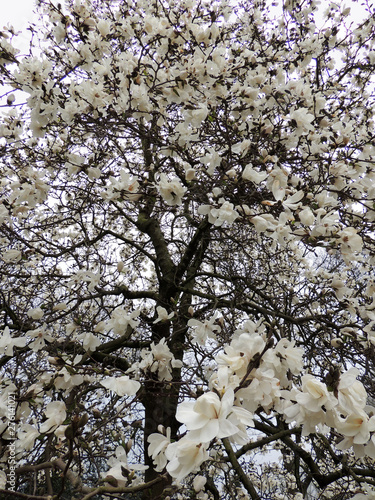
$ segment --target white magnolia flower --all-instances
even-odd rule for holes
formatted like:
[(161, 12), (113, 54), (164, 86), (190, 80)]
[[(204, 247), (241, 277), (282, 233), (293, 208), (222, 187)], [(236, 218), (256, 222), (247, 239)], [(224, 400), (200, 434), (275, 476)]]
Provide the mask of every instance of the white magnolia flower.
[(206, 105), (202, 104), (199, 108), (191, 110), (187, 108), (184, 112), (186, 122), (190, 124), (192, 127), (196, 128), (200, 127), (201, 124), (203, 120), (207, 117), (208, 113), (208, 109)]
[(268, 214), (263, 214), (265, 215), (260, 215), (252, 217), (250, 220), (251, 223), (253, 223), (257, 232), (260, 233), (264, 232), (274, 227), (273, 222), (272, 224), (273, 217), (268, 217), (267, 218)]
[[(351, 443), (354, 444), (358, 444), (362, 445), (367, 443), (371, 438), (370, 432), (375, 431), (375, 415), (369, 418), (365, 411), (357, 410), (344, 419), (338, 418), (336, 422), (336, 429), (347, 438), (352, 438)], [(344, 443), (340, 442), (339, 445), (340, 449), (346, 449), (347, 442)]]
[(157, 313), (158, 313), (158, 317), (153, 323), (155, 324), (161, 321), (167, 321), (173, 317), (174, 316), (174, 312), (172, 311), (169, 315), (166, 309), (160, 306), (159, 305), (156, 309)]
[(296, 399), (297, 390), (293, 391), (287, 390), (289, 391), (281, 391), (282, 396), (286, 398), (282, 408), (280, 405), (279, 410), (284, 414), (285, 420), (288, 424), (296, 421), (297, 425), (302, 425), (302, 436), (307, 436), (310, 434), (315, 432), (317, 427), (326, 423), (327, 415), (325, 411), (321, 409), (317, 411), (310, 411), (301, 404), (295, 404), (287, 399)]
[(193, 487), (196, 493), (202, 490), (205, 485), (207, 481), (207, 478), (203, 476), (198, 475), (194, 478), (193, 483)]
[(39, 307), (38, 307), (28, 311), (27, 314), (30, 318), (37, 320), (41, 319), (43, 317), (44, 313), (44, 311)]
[(81, 385), (85, 380), (89, 381), (90, 379), (83, 375), (78, 373), (72, 374), (64, 367), (60, 369), (58, 375), (54, 381), (54, 385), (56, 389), (65, 390), (69, 390), (76, 386)]
[(282, 338), (273, 349), (267, 350), (263, 357), (263, 361), (268, 367), (273, 369), (277, 377), (283, 378), (289, 370), (292, 374), (297, 375), (303, 370), (303, 356), (304, 352), (303, 348), (295, 347), (295, 341), (290, 341), (286, 338)]
[(138, 309), (130, 313), (122, 307), (118, 307), (113, 311), (111, 315), (111, 319), (106, 323), (108, 330), (112, 329), (115, 334), (124, 335), (129, 325), (133, 329), (138, 326), (139, 322), (137, 318), (141, 312)]
[(311, 210), (311, 209), (307, 207), (298, 213), (300, 221), (305, 225), (307, 226), (311, 226), (315, 221), (315, 216)]
[(100, 381), (100, 384), (106, 388), (113, 391), (120, 396), (126, 396), (124, 395), (132, 396), (136, 394), (139, 389), (141, 385), (138, 381), (132, 380), (126, 375), (119, 377), (110, 377)]
[(224, 394), (221, 400), (215, 392), (209, 392), (201, 396), (194, 402), (185, 402), (180, 404), (177, 409), (176, 418), (179, 422), (184, 423), (186, 427), (190, 431), (189, 438), (200, 442), (208, 442), (215, 438), (223, 438), (234, 435), (241, 431), (238, 425), (243, 424), (253, 426), (252, 414), (243, 408), (234, 406), (234, 391), (230, 387)]
[(92, 291), (99, 284), (100, 278), (100, 274), (92, 271), (86, 270), (78, 270), (71, 278), (68, 285), (72, 288), (78, 285), (81, 286), (82, 282), (87, 283), (88, 290)]
[(98, 30), (103, 37), (107, 36), (110, 32), (111, 28), (110, 22), (107, 20), (102, 19), (97, 22), (96, 26)]
[(55, 401), (48, 404), (44, 413), (47, 418), (47, 420), (41, 424), (40, 429), (40, 433), (49, 433), (54, 431), (59, 426), (63, 423), (66, 418), (66, 410), (65, 403), (61, 401)]
[(182, 185), (180, 181), (177, 177), (174, 178), (170, 181), (165, 174), (161, 173), (159, 181), (156, 185), (157, 190), (161, 195), (163, 199), (167, 204), (171, 206), (178, 205), (182, 205), (182, 198), (186, 192), (187, 188)]
[(243, 406), (251, 412), (255, 412), (260, 406), (266, 409), (271, 408), (281, 395), (280, 388), (280, 381), (274, 375), (274, 371), (271, 369), (267, 369), (263, 370), (258, 368), (253, 370), (250, 378), (251, 384), (237, 392), (237, 396), (243, 400)]
[(338, 213), (336, 212), (330, 213), (324, 216), (325, 210), (323, 209), (316, 210), (317, 215), (316, 224), (311, 231), (311, 236), (315, 237), (331, 235), (336, 233), (338, 229)]
[(9, 327), (6, 327), (0, 335), (0, 354), (4, 354), (8, 356), (13, 356), (13, 347), (24, 347), (28, 340), (24, 337), (13, 338), (10, 334)]
[(288, 178), (288, 173), (284, 170), (280, 168), (274, 168), (269, 174), (267, 180), (267, 188), (271, 190), (273, 194), (276, 201), (283, 200), (285, 196)]
[(214, 208), (209, 205), (201, 205), (198, 209), (198, 213), (202, 215), (208, 215), (208, 221), (215, 226), (222, 226), (226, 221), (230, 226), (240, 216), (234, 208), (233, 204), (221, 198), (219, 201), (222, 204), (220, 208)]
[(17, 434), (19, 440), (17, 444), (18, 447), (22, 447), (23, 450), (30, 450), (33, 448), (35, 441), (38, 437), (40, 433), (36, 428), (29, 424), (22, 424)]
[(215, 151), (213, 148), (209, 147), (207, 149), (208, 153), (200, 158), (200, 162), (208, 167), (207, 169), (207, 173), (211, 176), (214, 172), (216, 167), (217, 167), (221, 164), (222, 158), (222, 157), (219, 151)]
[(165, 452), (171, 441), (170, 438), (171, 433), (171, 429), (167, 427), (166, 432), (166, 437), (161, 433), (154, 433), (148, 436), (147, 440), (149, 444), (148, 453), (152, 458), (156, 466), (155, 470), (160, 472), (164, 469), (167, 464), (167, 459), (165, 455)]
[(375, 490), (373, 489), (370, 490), (370, 487), (366, 485), (363, 485), (361, 489), (367, 491), (364, 493), (358, 493), (356, 494), (348, 500), (375, 500)]
[(120, 174), (120, 178), (116, 178), (110, 175), (109, 181), (110, 183), (102, 195), (106, 199), (111, 200), (116, 199), (120, 197), (125, 200), (136, 201), (142, 196), (139, 193), (139, 184), (138, 179), (125, 171), (126, 170), (121, 169)]
[(348, 414), (354, 412), (359, 409), (363, 409), (366, 405), (367, 397), (367, 393), (362, 383), (356, 379), (359, 374), (359, 370), (355, 368), (351, 368), (345, 373), (341, 375), (338, 387), (338, 401), (341, 408)]
[(196, 171), (192, 168), (187, 168), (185, 172), (185, 177), (186, 181), (191, 181), (196, 179)]
[(172, 368), (182, 368), (182, 362), (175, 359), (166, 342), (165, 338), (162, 338), (158, 344), (152, 343), (149, 350), (144, 348), (141, 352), (142, 361), (138, 364), (139, 368), (145, 371), (149, 370), (153, 373), (158, 373), (159, 380), (172, 380)]
[(191, 319), (187, 322), (188, 326), (193, 328), (192, 342), (203, 346), (208, 338), (216, 338), (215, 332), (221, 332), (221, 327), (215, 323), (216, 319), (217, 319), (215, 315), (209, 320), (205, 320), (204, 322), (199, 322), (201, 321), (195, 319)]
[(107, 472), (102, 474), (104, 478), (110, 476), (116, 479), (119, 486), (125, 486), (127, 483), (127, 476), (123, 474), (123, 468), (127, 471), (137, 470), (142, 471), (146, 470), (149, 467), (139, 464), (130, 464), (128, 463), (126, 451), (123, 446), (118, 446), (115, 451), (115, 455), (108, 460), (108, 465), (112, 467)]
[(355, 252), (362, 252), (363, 243), (362, 239), (357, 233), (356, 229), (352, 228), (353, 227), (349, 227), (342, 230), (339, 234), (340, 237), (339, 240), (341, 243), (341, 252), (344, 254)]
[(179, 482), (192, 472), (198, 470), (201, 464), (209, 458), (209, 455), (207, 451), (207, 447), (203, 444), (192, 440), (187, 436), (174, 443), (169, 445), (166, 450), (166, 456), (169, 462), (167, 465), (167, 472), (178, 482)]
[(236, 389), (241, 381), (237, 375), (238, 374), (233, 373), (228, 366), (223, 365), (219, 365), (217, 369), (212, 374), (209, 381), (209, 388), (214, 391), (220, 395), (222, 395), (226, 392), (228, 388)]
[(62, 302), (63, 303), (59, 303), (54, 306), (53, 307), (53, 311), (59, 311), (66, 310), (68, 307), (66, 303)]
[(34, 341), (29, 344), (29, 346), (34, 352), (39, 351), (44, 348), (47, 342), (53, 342), (54, 338), (49, 334), (47, 328), (47, 324), (43, 324), (42, 326), (36, 329), (27, 331), (27, 336), (34, 338)]
[(312, 375), (304, 375), (302, 378), (302, 392), (299, 393), (296, 398), (297, 402), (307, 410), (311, 412), (319, 412), (323, 405), (328, 410), (332, 409), (337, 403), (337, 402), (329, 392), (326, 385), (313, 377)]
[[(92, 352), (96, 350), (96, 349), (101, 343), (100, 339), (92, 333), (91, 332), (87, 332), (82, 335), (83, 343), (83, 347), (86, 351), (90, 351)], [(78, 337), (76, 338), (80, 338), (82, 337)]]
[(307, 109), (305, 108), (299, 108), (290, 113), (290, 118), (296, 122), (298, 129), (300, 129), (304, 131), (305, 132), (312, 130), (314, 130), (314, 128), (311, 124), (311, 123), (315, 118), (313, 114), (309, 113)]
[(242, 174), (242, 178), (245, 180), (248, 180), (256, 184), (258, 184), (267, 178), (268, 174), (267, 172), (259, 172), (257, 171), (253, 168), (252, 164), (248, 164), (245, 168)]
[(22, 259), (22, 255), (21, 251), (13, 249), (5, 251), (1, 254), (1, 258), (2, 258), (4, 262), (8, 263), (13, 262), (17, 262)]
[(228, 366), (232, 372), (242, 379), (246, 374), (249, 363), (255, 355), (261, 352), (265, 346), (265, 341), (263, 337), (254, 332), (255, 333), (243, 333), (232, 341), (230, 345), (225, 347), (225, 353), (219, 353), (215, 359), (219, 366)]
[[(333, 277), (331, 284), (332, 288), (335, 290), (335, 294), (338, 299), (341, 300), (350, 296), (352, 292), (351, 291), (345, 284), (345, 281), (341, 279), (340, 279), (338, 275), (337, 275)], [(345, 280), (346, 276), (346, 275), (343, 276)]]
[(291, 210), (296, 210), (301, 205), (300, 201), (304, 196), (304, 192), (300, 190), (295, 193), (282, 202), (283, 207), (288, 209)]
[(246, 139), (242, 141), (235, 144), (231, 146), (231, 149), (233, 153), (239, 154), (242, 156), (244, 156), (248, 150), (251, 144), (251, 141), (248, 139)]

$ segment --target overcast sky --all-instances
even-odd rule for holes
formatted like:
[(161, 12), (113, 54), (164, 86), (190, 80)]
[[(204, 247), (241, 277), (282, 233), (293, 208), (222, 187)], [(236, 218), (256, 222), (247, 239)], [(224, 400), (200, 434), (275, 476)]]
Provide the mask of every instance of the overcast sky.
[[(35, 0), (0, 0), (2, 5), (1, 6), (1, 22), (0, 29), (8, 24), (10, 24), (14, 27), (16, 31), (21, 31), (24, 33), (27, 27), (29, 21), (33, 21), (33, 11), (35, 3)], [(26, 34), (20, 37), (26, 42), (27, 38)], [(19, 41), (15, 46), (20, 47)]]
[(32, 19), (32, 12), (35, 4), (34, 0), (3, 0), (1, 8), (2, 25), (6, 25), (8, 23), (12, 24), (18, 31), (26, 27), (28, 20)]

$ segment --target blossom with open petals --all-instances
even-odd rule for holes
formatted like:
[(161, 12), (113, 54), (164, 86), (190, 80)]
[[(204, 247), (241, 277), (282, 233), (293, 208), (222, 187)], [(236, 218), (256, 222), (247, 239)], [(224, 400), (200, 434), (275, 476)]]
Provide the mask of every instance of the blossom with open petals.
[(208, 221), (215, 226), (222, 226), (226, 221), (230, 226), (240, 215), (234, 208), (233, 204), (221, 198), (219, 201), (222, 205), (218, 208), (215, 208), (210, 205), (201, 205), (198, 209), (198, 213), (202, 215), (208, 215)]
[(366, 405), (367, 397), (367, 393), (362, 383), (355, 378), (359, 375), (359, 370), (353, 367), (341, 375), (338, 387), (338, 400), (340, 407), (348, 413), (348, 414), (359, 409), (363, 409)]
[(155, 468), (156, 471), (162, 471), (167, 464), (167, 460), (165, 452), (171, 441), (170, 437), (171, 433), (171, 429), (168, 427), (166, 430), (166, 436), (161, 433), (154, 433), (148, 436), (147, 440), (149, 444), (148, 450), (148, 454), (151, 456), (156, 467)]
[(339, 234), (341, 245), (341, 252), (344, 254), (349, 254), (355, 252), (362, 252), (363, 242), (361, 236), (358, 235), (356, 229), (352, 227), (348, 227), (343, 229)]
[(139, 322), (137, 318), (141, 312), (139, 310), (135, 310), (130, 313), (124, 307), (118, 307), (112, 312), (110, 320), (106, 324), (108, 329), (112, 329), (115, 334), (122, 335), (125, 333), (128, 327), (135, 328), (138, 326)]
[[(356, 444), (366, 444), (370, 439), (370, 432), (375, 431), (375, 416), (370, 417), (363, 411), (359, 410), (349, 415), (344, 419), (339, 419), (336, 423), (336, 427), (339, 432), (343, 434), (346, 438), (348, 437), (353, 438), (352, 443), (348, 447), (353, 443)], [(341, 446), (340, 449), (346, 449), (345, 447)], [(342, 445), (342, 442), (339, 444)]]
[(241, 378), (246, 375), (249, 363), (256, 354), (260, 353), (264, 349), (266, 342), (263, 336), (259, 335), (255, 332), (249, 333), (245, 332), (231, 342), (231, 344), (225, 347), (225, 353), (219, 353), (215, 359), (219, 366), (226, 365)]
[(290, 113), (290, 118), (296, 122), (298, 130), (299, 130), (304, 133), (308, 131), (313, 130), (314, 128), (311, 124), (311, 122), (315, 119), (314, 115), (308, 112), (308, 109), (304, 108), (300, 108), (296, 109)]
[(35, 441), (39, 436), (40, 434), (38, 430), (30, 424), (23, 423), (17, 433), (18, 437), (17, 447), (24, 450), (30, 450), (33, 448)]
[(139, 389), (141, 385), (138, 381), (132, 380), (126, 375), (119, 377), (110, 377), (105, 379), (100, 382), (102, 386), (114, 392), (120, 396), (126, 396), (124, 395), (132, 396), (136, 394)]
[(141, 352), (142, 361), (137, 366), (143, 371), (149, 370), (153, 373), (157, 372), (160, 381), (167, 380), (167, 381), (172, 380), (172, 368), (182, 368), (182, 361), (174, 358), (173, 354), (166, 343), (165, 338), (162, 338), (158, 344), (152, 343), (150, 349), (143, 349)]
[(220, 332), (221, 328), (219, 325), (215, 324), (216, 316), (213, 316), (210, 320), (206, 320), (203, 322), (193, 318), (188, 321), (188, 326), (193, 328), (192, 342), (200, 345), (204, 345), (207, 339), (207, 338), (211, 338), (216, 339), (215, 332)]
[(241, 430), (239, 426), (241, 424), (250, 426), (253, 425), (252, 414), (243, 408), (234, 406), (234, 391), (230, 387), (224, 394), (221, 400), (215, 392), (209, 392), (201, 396), (194, 402), (185, 402), (180, 404), (177, 410), (176, 419), (180, 422), (185, 424), (186, 428), (190, 431), (189, 438), (200, 442), (208, 442), (215, 438), (223, 438), (237, 434)]
[(107, 463), (111, 468), (106, 472), (101, 475), (105, 478), (110, 477), (115, 479), (117, 483), (117, 486), (125, 486), (127, 483), (126, 471), (130, 472), (133, 470), (143, 471), (148, 469), (148, 467), (141, 464), (129, 464), (126, 451), (123, 446), (118, 446), (115, 451), (114, 456), (109, 459)]
[(256, 184), (258, 184), (267, 178), (268, 174), (267, 172), (260, 172), (254, 169), (252, 165), (253, 164), (248, 164), (245, 168), (242, 174), (242, 178), (245, 180), (248, 180)]
[(209, 458), (206, 445), (202, 443), (189, 439), (189, 437), (184, 437), (178, 441), (169, 445), (166, 451), (166, 456), (169, 462), (167, 468), (168, 473), (179, 482), (189, 474), (194, 471), (198, 470), (201, 464)]
[(329, 393), (326, 385), (313, 377), (312, 375), (304, 375), (302, 378), (302, 392), (298, 394), (296, 398), (297, 402), (307, 410), (311, 412), (319, 412), (323, 405), (328, 410), (333, 408), (337, 402), (333, 398), (333, 396)]
[(24, 347), (28, 341), (25, 337), (11, 337), (9, 327), (5, 327), (2, 333), (0, 333), (0, 354), (5, 354), (8, 356), (13, 356), (13, 347)]
[(66, 418), (66, 410), (65, 403), (61, 401), (53, 401), (48, 404), (44, 413), (47, 419), (40, 427), (40, 433), (46, 433), (53, 432), (59, 426), (63, 423)]
[(298, 213), (299, 218), (303, 225), (309, 226), (313, 224), (315, 220), (315, 216), (311, 209), (307, 207), (306, 207)]
[(162, 321), (167, 321), (173, 317), (174, 316), (174, 312), (172, 310), (172, 312), (168, 314), (168, 311), (164, 308), (160, 306), (159, 305), (156, 309), (157, 315), (158, 313), (158, 317), (153, 323), (155, 324)]
[(304, 352), (302, 348), (295, 346), (295, 341), (290, 341), (283, 337), (277, 344), (274, 349), (269, 349), (262, 358), (264, 363), (266, 363), (268, 367), (272, 368), (276, 376), (281, 379), (285, 377), (288, 371), (297, 376), (303, 369), (303, 356)]
[(182, 205), (182, 199), (187, 189), (181, 183), (177, 177), (175, 177), (171, 180), (168, 179), (166, 175), (161, 173), (159, 182), (155, 185), (158, 191), (166, 203), (171, 206), (178, 205)]

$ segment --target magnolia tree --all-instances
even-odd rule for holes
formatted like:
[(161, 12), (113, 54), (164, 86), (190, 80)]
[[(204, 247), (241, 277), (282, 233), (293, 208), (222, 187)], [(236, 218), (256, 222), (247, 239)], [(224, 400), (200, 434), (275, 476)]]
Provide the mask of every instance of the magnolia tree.
[(37, 499), (165, 498), (230, 499), (375, 498), (375, 411), (373, 407), (375, 358), (375, 183), (374, 108), (375, 18), (371, 6), (362, 5), (363, 19), (356, 24), (348, 6), (312, 0), (271, 5), (265, 1), (127, 0), (70, 0), (65, 3), (38, 0), (39, 24), (30, 26), (31, 40), (29, 54), (17, 53), (17, 36), (9, 25), (1, 30), (0, 73), (4, 87), (0, 128), (1, 310), (0, 316), (1, 416), (1, 497)]

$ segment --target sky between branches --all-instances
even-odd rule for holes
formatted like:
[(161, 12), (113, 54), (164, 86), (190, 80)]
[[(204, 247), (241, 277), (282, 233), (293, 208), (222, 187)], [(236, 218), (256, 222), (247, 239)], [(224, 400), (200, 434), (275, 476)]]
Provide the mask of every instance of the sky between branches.
[[(2, 0), (1, 11), (1, 28), (5, 25), (10, 24), (14, 27), (16, 31), (20, 31), (24, 32), (27, 27), (28, 23), (37, 17), (32, 12), (35, 8), (35, 0), (13, 0), (9, 1), (5, 0)], [(27, 37), (22, 38), (26, 43)]]

